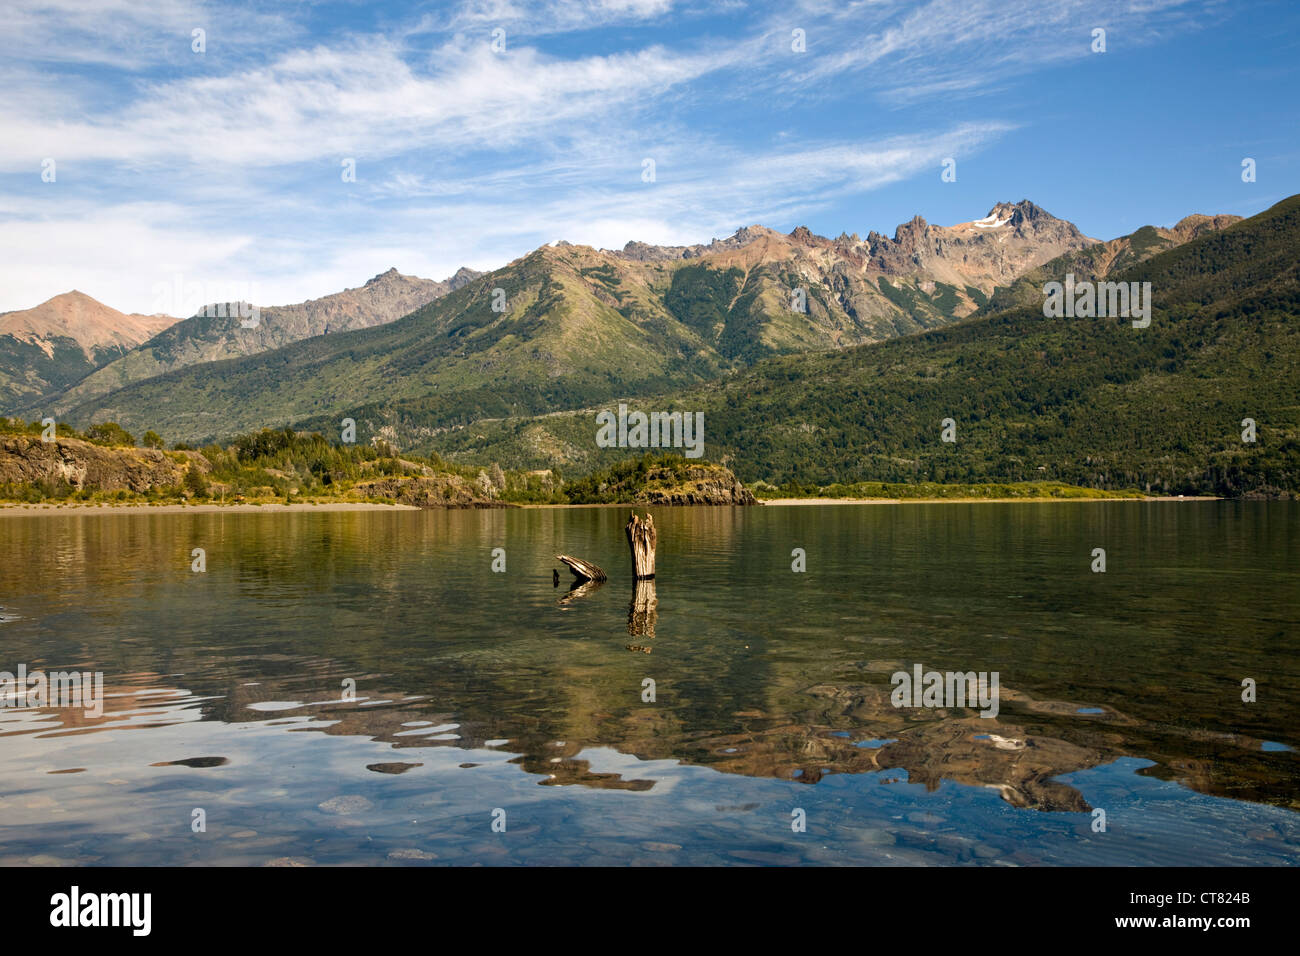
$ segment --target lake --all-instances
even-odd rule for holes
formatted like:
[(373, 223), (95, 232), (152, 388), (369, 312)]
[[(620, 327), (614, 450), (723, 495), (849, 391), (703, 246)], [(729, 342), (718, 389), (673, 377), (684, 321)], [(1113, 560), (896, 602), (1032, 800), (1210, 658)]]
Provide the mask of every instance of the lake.
[[(623, 530), (629, 508), (217, 514), (59, 514), (0, 517), (0, 670), (103, 672), (102, 714), (74, 701), (19, 701), (16, 689), (0, 708), (0, 864), (614, 864), (1294, 865), (1300, 858), (1300, 502), (1110, 502), (658, 508), (658, 580), (637, 592)], [(894, 706), (895, 677), (928, 671), (998, 675), (996, 717), (970, 705)], [(574, 591), (555, 553), (583, 556), (611, 572), (607, 584)]]

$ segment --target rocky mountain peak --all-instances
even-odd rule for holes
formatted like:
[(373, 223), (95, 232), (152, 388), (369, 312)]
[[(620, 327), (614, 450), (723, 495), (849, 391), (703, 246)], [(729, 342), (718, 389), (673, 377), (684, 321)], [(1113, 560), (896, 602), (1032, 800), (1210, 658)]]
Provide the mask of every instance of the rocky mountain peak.
[(380, 291), (375, 287), (384, 286), (408, 286), (413, 289), (432, 288), (438, 294), (455, 291), (484, 273), (462, 266), (448, 279), (438, 282), (400, 273), (396, 268), (392, 267), (368, 280), (363, 287), (372, 291)]
[(1191, 214), (1179, 221), (1169, 232), (1179, 241), (1188, 241), (1207, 232), (1223, 229), (1243, 219), (1239, 216), (1224, 214), (1213, 215)]
[(758, 224), (739, 227), (732, 236), (722, 239), (713, 238), (707, 245), (700, 243), (687, 246), (660, 246), (634, 240), (627, 243), (622, 250), (612, 251), (614, 255), (635, 261), (661, 261), (696, 258), (713, 253), (740, 248), (766, 235), (777, 235), (774, 231)]
[(911, 220), (896, 227), (894, 241), (899, 243), (910, 242), (914, 243), (918, 238), (924, 234), (929, 227), (928, 223), (921, 215), (915, 215)]
[(446, 281), (451, 291), (455, 291), (484, 274), (485, 273), (462, 266)]
[(71, 339), (89, 356), (93, 349), (107, 347), (127, 349), (143, 342), (158, 332), (177, 322), (178, 318), (162, 315), (125, 314), (107, 306), (81, 291), (74, 289), (55, 296), (33, 308), (0, 314), (0, 336), (10, 335), (21, 341), (40, 344), (43, 349), (50, 349), (48, 342), (54, 339)]
[(1008, 220), (1010, 225), (1017, 226), (1025, 222), (1034, 222), (1040, 220), (1055, 220), (1052, 216), (1040, 207), (1025, 198), (1016, 203), (1004, 202), (999, 202), (990, 210), (988, 218)]
[(982, 230), (993, 230), (1008, 226), (1014, 230), (1019, 230), (1025, 227), (1032, 229), (1059, 225), (1073, 230), (1072, 224), (1060, 220), (1027, 199), (1015, 203), (1007, 202), (997, 202), (985, 217), (953, 228), (972, 227)]
[(1054, 220), (1057, 218), (1027, 199), (1023, 199), (1014, 205), (1015, 213), (1019, 215), (1022, 219), (1031, 220), (1043, 219)]

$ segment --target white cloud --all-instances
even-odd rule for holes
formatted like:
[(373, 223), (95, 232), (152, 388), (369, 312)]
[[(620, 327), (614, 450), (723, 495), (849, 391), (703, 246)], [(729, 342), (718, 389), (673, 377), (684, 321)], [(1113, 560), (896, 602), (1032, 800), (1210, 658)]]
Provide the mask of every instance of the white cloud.
[(537, 2), (522, 0), (476, 0), (459, 5), (448, 13), (425, 15), (411, 33), (430, 32), (481, 31), (488, 33), (497, 26), (507, 30), (507, 45), (513, 42), (512, 37), (517, 31), (520, 38), (535, 37), (568, 32), (597, 29), (617, 24), (636, 23), (663, 18), (674, 12), (674, 0), (544, 0)]
[(20, 204), (7, 201), (0, 209), (0, 283), (5, 299), (0, 305), (5, 310), (29, 308), (59, 293), (77, 289), (121, 311), (151, 313), (155, 283), (172, 281), (177, 272), (200, 281), (229, 280), (230, 261), (255, 244), (256, 236), (236, 231), (219, 234), (193, 226), (187, 209), (169, 204), (140, 203), (106, 206), (75, 203), (51, 215), (44, 204)]
[[(742, 223), (786, 224), (985, 147), (1014, 127), (995, 118), (898, 136), (916, 124), (905, 116), (868, 138), (856, 107), (870, 100), (899, 105), (983, 92), (1015, 75), (1088, 50), (1088, 26), (1105, 21), (1114, 42), (1139, 43), (1183, 23), (1178, 4), (934, 0), (925, 4), (815, 0), (734, 17), (732, 28), (678, 40), (659, 28), (691, 17), (718, 16), (718, 5), (651, 0), (468, 3), (375, 33), (308, 34), (309, 7), (287, 7), (284, 14), (174, 0), (146, 8), (130, 0), (11, 0), (0, 8), (0, 84), (19, 93), (0, 98), (0, 169), (15, 200), (0, 201), (0, 309), (25, 308), (73, 286), (126, 311), (149, 311), (152, 285), (179, 271), (200, 281), (255, 281), (264, 306), (337, 292), (387, 268), (441, 279), (461, 265), (490, 269), (555, 238), (613, 248), (631, 239), (682, 245), (728, 234)], [(798, 108), (834, 98), (846, 133), (806, 139)], [(211, 50), (202, 61), (187, 60), (189, 29), (207, 22)], [(48, 155), (59, 163), (58, 184), (39, 183), (40, 161)], [(508, 30), (506, 54), (490, 50), (490, 29), (500, 23)], [(767, 138), (753, 112), (767, 101), (777, 117)], [(790, 29), (808, 30), (808, 53), (790, 52)], [(356, 158), (358, 182), (343, 185), (338, 161)], [(620, 28), (546, 43), (544, 38), (603, 25)], [(640, 182), (641, 159), (656, 159), (657, 183)], [(848, 230), (891, 225), (843, 223)]]
[(231, 60), (250, 52), (249, 48), (284, 42), (297, 32), (286, 17), (231, 4), (212, 4), (197, 0), (6, 0), (0, 7), (0, 57), (47, 63), (102, 64), (133, 71), (157, 65), (160, 61), (173, 63), (192, 58), (192, 30), (200, 27), (207, 32), (211, 54)]
[(151, 86), (142, 99), (113, 113), (92, 118), (52, 119), (15, 98), (0, 107), (0, 170), (31, 169), (34, 157), (143, 163), (182, 162), (204, 165), (269, 166), (344, 156), (380, 158), (420, 147), (502, 149), (552, 135), (559, 124), (593, 122), (619, 109), (639, 111), (665, 90), (723, 67), (726, 61), (712, 54), (681, 54), (654, 47), (627, 53), (560, 61), (524, 47), (499, 56), (482, 43), (445, 47), (433, 58), (440, 64), (431, 75), (417, 74), (385, 40), (370, 40), (346, 49), (320, 47), (289, 52), (265, 67), (218, 76), (187, 79)]
[(808, 51), (782, 73), (780, 82), (814, 90), (833, 78), (865, 74), (870, 78), (869, 85), (882, 100), (899, 105), (926, 99), (980, 92), (1018, 75), (1073, 59), (1091, 57), (1092, 28), (1104, 27), (1111, 41), (1132, 49), (1159, 40), (1165, 31), (1196, 26), (1203, 5), (1190, 0), (1156, 0), (1143, 4), (1122, 0), (930, 0), (922, 4), (901, 0), (846, 4), (807, 0), (794, 10), (772, 17), (767, 29), (788, 44), (788, 23), (808, 21)]
[(695, 139), (663, 143), (657, 182), (641, 183), (638, 167), (615, 150), (585, 154), (580, 165), (562, 157), (550, 166), (427, 183), (407, 173), (375, 188), (385, 211), (377, 216), (368, 203), (325, 205), (294, 195), (267, 194), (247, 203), (247, 215), (231, 219), (173, 204), (94, 205), (78, 199), (0, 203), (0, 309), (26, 308), (74, 286), (121, 311), (153, 311), (154, 285), (182, 274), (185, 282), (251, 285), (261, 306), (296, 302), (355, 286), (390, 267), (429, 278), (444, 278), (463, 265), (490, 271), (554, 239), (618, 249), (631, 239), (666, 244), (706, 242), (747, 223), (787, 224), (844, 198), (939, 166), (942, 156), (978, 151), (1010, 129), (1005, 123), (965, 124), (949, 130), (859, 143), (828, 142), (761, 155)]

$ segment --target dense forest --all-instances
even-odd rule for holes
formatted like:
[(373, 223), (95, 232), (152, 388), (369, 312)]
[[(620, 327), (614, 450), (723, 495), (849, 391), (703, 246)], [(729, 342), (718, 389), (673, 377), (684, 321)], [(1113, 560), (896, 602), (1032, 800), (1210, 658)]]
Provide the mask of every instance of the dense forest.
[[(1108, 278), (1151, 283), (1154, 305), (1150, 327), (1135, 329), (1127, 318), (1044, 318), (1041, 301), (998, 311), (993, 303), (971, 319), (939, 330), (840, 351), (770, 358), (728, 379), (631, 403), (633, 408), (705, 412), (705, 457), (726, 463), (742, 480), (819, 485), (862, 482), (951, 483), (1050, 481), (1103, 489), (1133, 488), (1164, 494), (1293, 495), (1300, 491), (1300, 201), (1296, 196), (1251, 219), (1176, 247)], [(572, 471), (604, 467), (621, 454), (593, 447), (593, 411), (529, 419), (517, 418), (439, 434), (428, 443), (452, 461), (487, 456), (515, 465), (537, 467), (562, 461)], [(571, 450), (569, 459), (556, 458), (556, 448)]]
[[(502, 501), (568, 501), (558, 472), (580, 478), (634, 459), (641, 449), (596, 447), (595, 412), (625, 400), (634, 410), (704, 412), (706, 458), (730, 468), (743, 482), (798, 489), (881, 484), (1028, 485), (1041, 483), (1160, 494), (1295, 495), (1300, 491), (1300, 197), (1292, 197), (1259, 215), (1144, 258), (1164, 240), (1134, 232), (1110, 281), (1151, 283), (1153, 309), (1149, 326), (1136, 329), (1127, 318), (1046, 318), (1039, 280), (1062, 279), (1052, 269), (1089, 273), (1089, 249), (1056, 259), (955, 325), (838, 351), (761, 356), (748, 323), (760, 310), (742, 273), (687, 265), (665, 277), (664, 319), (678, 330), (669, 344), (647, 352), (645, 339), (621, 339), (616, 323), (572, 324), (578, 304), (586, 319), (638, 313), (637, 298), (612, 268), (592, 267), (584, 273), (610, 301), (587, 296), (552, 253), (529, 256), (516, 267), (523, 288), (506, 316), (491, 312), (486, 287), (471, 285), (390, 326), (313, 340), (239, 364), (213, 363), (243, 376), (220, 387), (225, 398), (243, 405), (243, 384), (272, 405), (283, 392), (319, 410), (253, 442), (247, 435), (205, 443), (203, 476), (235, 494), (314, 494), (368, 478), (452, 475)], [(339, 434), (340, 420), (328, 410), (328, 392), (398, 372), (399, 393), (354, 411), (360, 441), (346, 446), (319, 436)], [(618, 354), (633, 378), (591, 367), (571, 375), (547, 368), (533, 346), (542, 331), (574, 355)], [(214, 417), (208, 391), (187, 388), (188, 369), (148, 384), (188, 417)], [(92, 442), (121, 441), (125, 431), (102, 422), (83, 433)], [(822, 310), (824, 290), (811, 286), (808, 308)], [(939, 282), (932, 296), (946, 302), (958, 289)], [(757, 363), (717, 379), (728, 361)], [(910, 295), (910, 289), (882, 282), (886, 295)], [(141, 442), (158, 449), (163, 441), (150, 431)], [(702, 358), (698, 344), (714, 342), (718, 350)], [(598, 344), (589, 339), (594, 328), (609, 331)]]

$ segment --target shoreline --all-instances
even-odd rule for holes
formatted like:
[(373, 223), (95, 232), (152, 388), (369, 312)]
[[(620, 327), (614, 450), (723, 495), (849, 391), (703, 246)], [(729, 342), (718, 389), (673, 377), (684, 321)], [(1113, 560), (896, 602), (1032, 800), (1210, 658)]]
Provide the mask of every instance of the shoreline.
[[(253, 514), (304, 512), (390, 511), (395, 512), (457, 510), (468, 510), (463, 508), (422, 508), (412, 505), (369, 502), (309, 502), (250, 504), (226, 504), (208, 503), (197, 505), (178, 504), (102, 503), (46, 504), (0, 502), (0, 516), (116, 514), (219, 514), (230, 513)], [(921, 504), (1085, 502), (1090, 503), (1121, 502), (1200, 502), (1225, 500), (1214, 496), (1092, 497), (959, 498), (790, 498), (758, 500), (756, 506), (896, 505)], [(506, 509), (673, 508), (692, 506), (612, 503), (574, 504), (526, 503), (506, 503)], [(701, 505), (695, 507), (743, 507), (734, 505)]]
[(8, 515), (18, 516), (36, 514), (113, 514), (118, 513), (161, 514), (266, 513), (281, 513), (311, 511), (416, 511), (425, 510), (412, 505), (365, 502), (340, 502), (312, 503), (308, 502), (252, 504), (247, 503), (226, 505), (209, 503), (198, 505), (170, 504), (139, 504), (84, 503), (48, 505), (15, 502), (11, 503), (0, 503), (0, 517)]
[(1084, 502), (1093, 503), (1116, 502), (1196, 502), (1225, 500), (1220, 497), (1210, 496), (1155, 496), (1059, 497), (1042, 496), (1038, 497), (988, 498), (984, 497), (914, 498), (792, 498), (759, 500), (762, 504), (772, 506), (835, 505), (932, 504), (939, 503), (1035, 503)]

